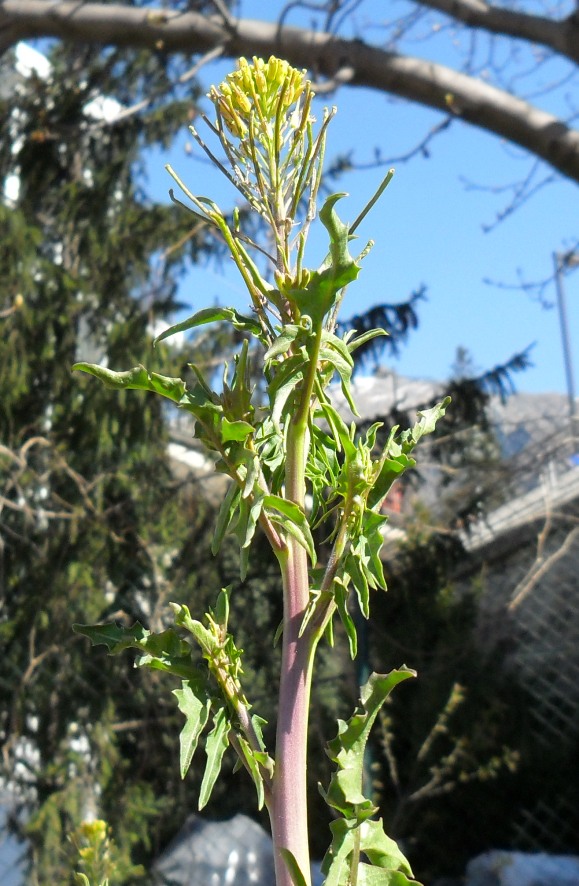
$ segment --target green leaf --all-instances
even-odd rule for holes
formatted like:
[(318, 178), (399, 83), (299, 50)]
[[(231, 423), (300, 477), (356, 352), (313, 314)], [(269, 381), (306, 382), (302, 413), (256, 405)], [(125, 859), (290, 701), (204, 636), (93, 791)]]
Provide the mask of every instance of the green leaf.
[(221, 436), (223, 443), (234, 441), (244, 441), (253, 431), (253, 426), (247, 422), (240, 420), (230, 421), (225, 417), (223, 417), (221, 423)]
[(334, 361), (339, 372), (341, 366), (344, 371), (353, 369), (354, 363), (347, 345), (339, 336), (324, 330), (322, 334), (322, 349), (326, 352), (335, 351), (335, 356), (326, 358)]
[(447, 396), (444, 400), (429, 409), (418, 412), (419, 420), (411, 429), (402, 433), (400, 438), (406, 452), (411, 450), (424, 435), (432, 433), (435, 429), (437, 421), (445, 415), (446, 410), (452, 399)]
[(231, 589), (230, 585), (220, 591), (213, 614), (214, 620), (221, 628), (224, 633), (226, 632), (229, 618), (230, 605), (229, 600)]
[(359, 269), (349, 252), (349, 244), (350, 240), (349, 225), (342, 222), (339, 218), (335, 209), (335, 204), (348, 194), (344, 193), (338, 193), (328, 196), (319, 213), (320, 220), (330, 235), (330, 261), (326, 260), (320, 270), (325, 271), (331, 270), (335, 279), (343, 282), (339, 282), (339, 289), (357, 277)]
[[(381, 821), (370, 821), (376, 810), (371, 801), (362, 795), (364, 752), (371, 728), (382, 705), (394, 687), (400, 682), (416, 674), (405, 667), (385, 675), (373, 673), (361, 691), (361, 705), (348, 722), (339, 721), (337, 737), (328, 743), (328, 754), (338, 767), (332, 776), (328, 790), (324, 795), (327, 802), (344, 817), (331, 823), (333, 840), (321, 867), (326, 875), (325, 886), (350, 886), (352, 869), (358, 874), (358, 882), (375, 883), (388, 883), (394, 886), (406, 886), (412, 873), (408, 862), (395, 843), (383, 833)], [(359, 863), (361, 852), (369, 859), (374, 867)], [(381, 878), (374, 874), (374, 868), (385, 873)]]
[(262, 751), (265, 751), (265, 743), (263, 737), (263, 728), (267, 723), (268, 721), (256, 714), (251, 716), (251, 721), (260, 747)]
[(258, 337), (261, 335), (261, 329), (258, 323), (252, 318), (239, 314), (234, 308), (220, 307), (210, 307), (197, 312), (187, 319), (170, 327), (154, 339), (154, 346), (161, 341), (177, 333), (186, 331), (193, 328), (206, 324), (218, 321), (226, 321), (231, 323), (236, 329), (246, 331)]
[(158, 634), (151, 633), (145, 642), (140, 643), (138, 648), (144, 653), (136, 662), (137, 666), (164, 671), (193, 680), (199, 676), (191, 660), (191, 647), (173, 629), (168, 629)]
[(304, 356), (300, 353), (289, 358), (277, 367), (274, 375), (268, 387), (271, 411), (271, 417), (275, 427), (277, 428), (288, 399), (293, 390), (303, 379), (303, 369), (306, 362)]
[(243, 482), (242, 497), (246, 498), (253, 494), (260, 495), (260, 489), (259, 483), (260, 477), (260, 461), (254, 450), (243, 448), (242, 454), (244, 463), (246, 468), (246, 475)]
[(412, 437), (415, 444), (424, 435), (431, 433), (435, 430), (436, 424), (439, 419), (444, 416), (447, 408), (451, 401), (451, 397), (447, 396), (442, 402), (427, 410), (419, 411), (420, 420), (413, 429)]
[(309, 554), (312, 564), (315, 565), (316, 559), (315, 546), (307, 518), (299, 506), (295, 503), (276, 495), (265, 495), (263, 501), (271, 520), (281, 525), (285, 531), (292, 535)]
[(190, 646), (172, 629), (167, 629), (159, 633), (144, 632), (148, 634), (145, 640), (139, 643), (139, 648), (146, 652), (153, 657), (170, 659), (185, 656), (191, 652)]
[[(350, 886), (353, 881), (359, 886), (416, 886), (416, 881), (412, 879), (412, 872), (406, 859), (395, 842), (385, 835), (382, 825), (382, 820), (363, 822), (358, 828), (343, 819), (331, 823), (330, 827), (333, 836), (332, 847), (324, 860), (323, 870), (327, 875), (323, 886)], [(375, 841), (379, 839), (378, 831), (390, 851), (380, 859), (384, 864), (378, 865), (377, 861), (370, 864), (357, 861), (360, 851), (369, 856)]]
[(219, 644), (214, 634), (199, 621), (191, 619), (187, 626), (187, 628), (193, 636), (199, 645), (204, 655), (211, 660), (219, 648)]
[(264, 497), (259, 490), (254, 490), (254, 495), (250, 498), (246, 498), (240, 497), (238, 501), (238, 516), (234, 531), (238, 542), (241, 555), (239, 561), (239, 572), (242, 582), (247, 575), (247, 571), (249, 564), (249, 548), (252, 539), (255, 534), (256, 527), (263, 508), (263, 501)]
[(379, 473), (368, 495), (368, 506), (371, 508), (378, 508), (388, 493), (394, 483), (405, 471), (414, 467), (416, 463), (414, 459), (401, 451), (397, 457), (387, 457), (383, 459)]
[(337, 457), (338, 447), (332, 436), (320, 428), (314, 422), (311, 427), (311, 444), (309, 449), (306, 467), (306, 477), (311, 482), (312, 500), (312, 505), (309, 516), (309, 523), (313, 530), (328, 517), (337, 498), (338, 478), (340, 471), (340, 464)]
[(283, 473), (283, 468), (285, 463), (284, 442), (284, 437), (279, 428), (275, 426), (271, 417), (267, 416), (256, 430), (256, 444), (259, 449), (261, 463), (268, 468), (273, 473)]
[(341, 222), (335, 210), (335, 203), (346, 194), (338, 193), (328, 197), (319, 213), (320, 220), (327, 230), (330, 237), (329, 254), (317, 271), (312, 274), (306, 288), (290, 290), (287, 295), (299, 308), (302, 313), (311, 316), (315, 328), (319, 328), (324, 317), (334, 306), (338, 293), (358, 276), (360, 267), (349, 253), (348, 245), (350, 238), (348, 226)]
[(402, 854), (396, 842), (385, 834), (381, 819), (377, 820), (367, 820), (360, 825), (360, 834), (364, 852), (371, 864), (378, 867), (395, 869), (401, 867), (406, 874), (411, 874), (410, 866)]
[(219, 510), (213, 539), (211, 549), (214, 556), (218, 553), (227, 530), (231, 524), (236, 510), (238, 500), (241, 492), (235, 483), (231, 483), (227, 492), (222, 502)]
[(201, 786), (198, 806), (199, 810), (203, 809), (209, 800), (216, 780), (220, 772), (223, 756), (228, 746), (228, 737), (231, 726), (226, 708), (222, 706), (214, 716), (214, 725), (206, 740), (206, 748), (207, 762)]
[(403, 871), (391, 870), (372, 866), (362, 863), (358, 866), (357, 879), (357, 886), (417, 886), (417, 881), (408, 877)]
[(346, 557), (345, 566), (346, 572), (350, 576), (357, 598), (361, 612), (367, 620), (369, 617), (369, 586), (368, 577), (361, 558), (361, 553), (354, 551)]
[(351, 354), (353, 352), (362, 345), (376, 337), (381, 336), (388, 336), (389, 334), (387, 331), (381, 328), (374, 328), (360, 335), (353, 339), (349, 339), (346, 344)]
[(349, 429), (343, 419), (334, 407), (329, 402), (321, 402), (320, 408), (332, 431), (336, 443), (340, 449), (343, 448), (348, 461), (356, 456), (357, 448), (351, 438)]
[(351, 886), (351, 868), (350, 857), (356, 848), (353, 829), (344, 818), (331, 822), (330, 827), (332, 834), (332, 843), (322, 863), (322, 870), (325, 875), (324, 886)]
[(203, 441), (208, 448), (213, 450), (222, 451), (221, 426), (223, 415), (223, 408), (216, 394), (210, 389), (194, 364), (189, 364), (190, 368), (196, 373), (198, 380), (192, 387), (187, 389), (178, 404), (179, 408), (193, 415), (196, 419), (195, 436)]
[(137, 661), (138, 667), (145, 666), (154, 669), (166, 671), (183, 678), (193, 680), (199, 679), (199, 675), (191, 660), (191, 648), (174, 630), (168, 629), (158, 634), (152, 633), (137, 622), (129, 629), (115, 624), (97, 625), (73, 625), (73, 631), (88, 637), (94, 645), (106, 645), (110, 654), (117, 654), (129, 648), (139, 649), (143, 654)]
[(291, 851), (285, 847), (281, 847), (279, 851), (282, 856), (290, 874), (294, 886), (307, 886), (307, 882), (299, 866), (295, 857)]
[(370, 557), (371, 570), (377, 586), (386, 589), (386, 582), (383, 568), (383, 564), (380, 554), (384, 541), (382, 532), (382, 528), (388, 519), (387, 516), (377, 513), (375, 511), (366, 509), (364, 512), (363, 523), (363, 530), (366, 540), (366, 549)]
[(83, 371), (99, 379), (107, 388), (122, 390), (128, 389), (149, 391), (158, 393), (177, 403), (181, 401), (186, 391), (186, 384), (181, 378), (167, 377), (153, 372), (149, 373), (144, 366), (139, 365), (129, 370), (117, 372), (95, 364), (80, 362), (73, 365), (73, 371)]
[[(237, 523), (235, 527), (235, 534), (237, 538), (242, 552), (247, 551), (255, 533), (256, 528), (264, 503), (264, 496), (256, 492), (251, 499), (247, 498), (239, 498), (239, 514)], [(245, 577), (246, 572), (245, 567), (242, 570), (242, 577)]]
[(357, 633), (354, 621), (348, 609), (348, 589), (340, 582), (335, 582), (335, 600), (338, 610), (339, 615), (345, 629), (348, 639), (350, 656), (353, 661), (357, 657)]
[(186, 716), (186, 722), (180, 734), (180, 768), (181, 778), (184, 778), (189, 768), (198, 743), (199, 738), (208, 720), (211, 707), (211, 703), (205, 692), (201, 692), (188, 681), (183, 681), (181, 689), (172, 690), (177, 699), (179, 710)]
[(275, 357), (286, 353), (299, 334), (304, 332), (302, 327), (292, 324), (288, 324), (282, 327), (280, 335), (276, 337), (270, 348), (266, 352), (264, 356), (264, 362), (269, 362)]
[(390, 436), (384, 448), (383, 456), (379, 463), (380, 468), (368, 496), (368, 507), (377, 510), (388, 493), (394, 482), (407, 470), (414, 467), (416, 462), (409, 454), (423, 436), (434, 431), (437, 421), (443, 416), (450, 401), (449, 397), (430, 409), (418, 412), (419, 420), (413, 427), (402, 432), (399, 436), (395, 437), (396, 428), (391, 431)]
[(130, 628), (126, 628), (120, 625), (112, 623), (101, 625), (93, 625), (73, 624), (72, 628), (75, 633), (81, 634), (89, 638), (93, 645), (106, 645), (110, 654), (116, 654), (128, 648), (141, 648), (141, 643), (146, 640), (150, 633), (138, 621)]
[(175, 624), (185, 629), (194, 637), (201, 649), (205, 657), (211, 660), (216, 651), (219, 649), (219, 642), (216, 635), (199, 621), (192, 618), (188, 607), (184, 604), (169, 603), (175, 615)]
[(416, 675), (414, 671), (404, 667), (385, 675), (373, 673), (361, 691), (361, 706), (347, 723), (339, 721), (338, 735), (328, 743), (328, 755), (338, 766), (338, 772), (333, 776), (326, 797), (328, 803), (343, 813), (348, 812), (348, 817), (356, 817), (356, 808), (360, 801), (362, 783), (364, 750), (374, 721), (381, 707), (390, 693), (397, 684)]
[(264, 786), (261, 767), (266, 767), (272, 774), (273, 770), (273, 761), (265, 751), (255, 751), (243, 735), (237, 734), (237, 741), (245, 762), (248, 771), (255, 785), (257, 794), (258, 809), (262, 809), (265, 801)]
[(357, 409), (352, 397), (351, 386), (351, 381), (354, 364), (349, 350), (344, 341), (334, 334), (324, 331), (319, 355), (319, 359), (327, 361), (331, 364), (338, 373), (340, 377), (342, 390), (345, 398), (353, 414), (358, 415)]

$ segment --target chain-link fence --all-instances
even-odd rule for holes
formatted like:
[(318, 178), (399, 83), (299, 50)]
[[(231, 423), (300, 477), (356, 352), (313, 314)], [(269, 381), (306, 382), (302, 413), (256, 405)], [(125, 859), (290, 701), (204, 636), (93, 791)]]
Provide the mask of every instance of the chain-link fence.
[[(528, 696), (528, 729), (536, 746), (544, 748), (545, 759), (560, 767), (562, 758), (572, 760), (574, 751), (579, 745), (579, 468), (567, 458), (549, 462), (540, 481), (494, 513), (466, 541), (472, 557), (471, 576), (477, 572), (483, 576), (483, 591), (481, 597), (481, 635), (485, 642), (509, 648), (504, 665)], [(576, 845), (579, 828), (579, 774), (570, 764), (568, 778), (555, 795), (548, 794), (513, 812), (512, 839), (517, 848), (538, 851), (563, 852)]]

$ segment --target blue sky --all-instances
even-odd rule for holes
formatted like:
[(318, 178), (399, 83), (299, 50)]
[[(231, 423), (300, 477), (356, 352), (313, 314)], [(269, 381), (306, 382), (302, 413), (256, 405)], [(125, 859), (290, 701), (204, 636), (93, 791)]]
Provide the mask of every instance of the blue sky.
[[(560, 179), (544, 188), (506, 220), (487, 233), (483, 230), (508, 203), (508, 195), (470, 188), (465, 181), (495, 188), (525, 177), (532, 161), (525, 152), (477, 129), (457, 123), (432, 142), (430, 159), (419, 157), (397, 165), (395, 179), (359, 230), (360, 240), (376, 240), (357, 283), (351, 286), (341, 311), (344, 319), (379, 302), (400, 303), (424, 283), (428, 298), (419, 308), (420, 326), (402, 349), (400, 359), (383, 361), (399, 373), (414, 377), (442, 379), (448, 376), (458, 346), (466, 346), (481, 371), (506, 361), (535, 341), (532, 357), (535, 366), (516, 377), (518, 391), (566, 391), (558, 312), (544, 307), (528, 293), (487, 283), (488, 278), (505, 285), (517, 284), (519, 271), (526, 281), (540, 281), (552, 274), (552, 253), (573, 247), (578, 208), (577, 185)], [(345, 88), (317, 105), (336, 104), (339, 109), (328, 134), (327, 159), (352, 150), (356, 163), (369, 163), (377, 146), (385, 158), (402, 154), (422, 139), (429, 128), (442, 118), (436, 113), (368, 90)], [(149, 186), (155, 197), (165, 197), (172, 182), (162, 166), (170, 161), (193, 192), (213, 197), (224, 209), (236, 202), (236, 194), (209, 165), (195, 160), (201, 153), (185, 130), (170, 153), (154, 152), (149, 159)], [(193, 311), (216, 301), (244, 308), (248, 301), (233, 269), (220, 273), (213, 269), (193, 268), (179, 294)], [(353, 219), (375, 189), (385, 169), (349, 172), (335, 187), (352, 195), (342, 205), (341, 217)], [(564, 280), (575, 371), (579, 369), (579, 272), (569, 271)], [(200, 75), (207, 85), (220, 80), (231, 64), (208, 65)], [(247, 14), (265, 15), (265, 4), (246, 3)], [(312, 266), (324, 256), (324, 241), (319, 240), (319, 255), (311, 254)], [(544, 289), (544, 299), (555, 303), (554, 286)], [(423, 56), (431, 43), (410, 50)], [(186, 142), (194, 149), (191, 156), (184, 151)], [(561, 101), (558, 94), (548, 101)], [(276, 3), (270, 6), (274, 18)]]

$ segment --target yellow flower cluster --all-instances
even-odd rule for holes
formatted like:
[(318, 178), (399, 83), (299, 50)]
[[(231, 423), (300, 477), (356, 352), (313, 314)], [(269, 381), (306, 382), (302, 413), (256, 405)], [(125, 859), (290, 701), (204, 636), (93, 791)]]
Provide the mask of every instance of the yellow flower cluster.
[[(110, 857), (110, 841), (108, 835), (108, 825), (102, 820), (84, 821), (72, 836), (72, 842), (76, 845), (79, 857), (87, 873), (92, 878), (96, 877), (99, 881), (109, 871), (114, 872), (114, 866)], [(80, 875), (76, 878), (79, 883), (90, 883), (90, 877)]]
[(242, 139), (246, 137), (252, 112), (257, 116), (256, 123), (260, 123), (264, 128), (296, 103), (304, 92), (309, 90), (310, 83), (305, 78), (306, 70), (299, 71), (291, 66), (285, 61), (272, 56), (267, 62), (260, 58), (254, 57), (251, 63), (244, 58), (239, 59), (238, 70), (229, 74), (218, 87), (212, 86), (208, 96), (218, 109), (223, 121), (233, 136)]

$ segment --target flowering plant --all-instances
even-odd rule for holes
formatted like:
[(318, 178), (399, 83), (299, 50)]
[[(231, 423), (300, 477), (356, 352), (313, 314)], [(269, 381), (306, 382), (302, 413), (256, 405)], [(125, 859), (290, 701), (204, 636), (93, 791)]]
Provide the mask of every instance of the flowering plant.
[[(277, 886), (310, 886), (306, 784), (308, 708), (316, 648), (324, 636), (331, 644), (335, 617), (342, 619), (353, 658), (358, 647), (352, 604), (368, 619), (371, 590), (386, 586), (380, 554), (385, 517), (380, 508), (393, 483), (415, 463), (410, 453), (423, 435), (432, 432), (448, 401), (422, 413), (410, 430), (391, 429), (384, 447), (376, 448), (378, 423), (359, 436), (354, 423), (347, 424), (332, 402), (329, 385), (336, 376), (353, 415), (357, 414), (352, 392), (353, 352), (384, 330), (336, 335), (337, 312), (346, 287), (357, 278), (370, 244), (355, 258), (349, 252), (354, 232), (390, 179), (390, 172), (375, 196), (351, 225), (340, 220), (335, 207), (345, 194), (328, 196), (318, 214), (329, 240), (327, 255), (316, 268), (305, 267), (305, 249), (310, 226), (316, 217), (327, 128), (334, 111), (327, 111), (316, 134), (311, 110), (313, 93), (306, 76), (280, 59), (240, 59), (238, 69), (208, 93), (217, 115), (207, 123), (226, 155), (220, 160), (192, 127), (193, 137), (266, 224), (269, 240), (263, 247), (242, 232), (237, 213), (231, 225), (213, 200), (193, 194), (170, 167), (169, 172), (190, 202), (189, 210), (220, 233), (247, 288), (252, 308), (248, 315), (227, 307), (206, 308), (166, 330), (157, 340), (209, 323), (226, 322), (242, 334), (242, 342), (217, 391), (196, 365), (191, 365), (193, 381), (159, 375), (140, 366), (121, 372), (81, 362), (74, 368), (90, 373), (112, 388), (153, 391), (194, 417), (196, 435), (231, 481), (218, 515), (213, 548), (216, 554), (226, 533), (233, 532), (239, 542), (241, 577), (245, 577), (251, 543), (258, 528), (265, 534), (279, 564), (283, 594), (282, 652), (275, 751), (269, 752), (262, 737), (263, 719), (253, 712), (242, 682), (241, 654), (229, 629), (229, 590), (220, 590), (215, 608), (198, 621), (184, 604), (172, 604), (174, 625), (157, 635), (137, 623), (131, 629), (114, 625), (76, 626), (77, 630), (116, 653), (133, 646), (142, 652), (137, 664), (170, 672), (182, 682), (173, 692), (186, 721), (181, 737), (180, 766), (185, 777), (205, 726), (211, 724), (205, 743), (207, 760), (198, 806), (206, 805), (229, 745), (255, 784), (258, 804), (269, 811), (275, 857)], [(334, 813), (331, 844), (323, 863), (326, 886), (381, 884), (400, 886), (413, 882), (409, 863), (375, 817), (375, 805), (362, 794), (363, 755), (371, 726), (392, 688), (415, 673), (404, 666), (386, 675), (373, 674), (361, 691), (359, 708), (327, 746), (336, 771), (323, 795)], [(256, 402), (249, 374), (249, 342), (262, 349), (266, 406)], [(191, 644), (199, 646), (207, 666), (202, 670), (192, 663)], [(320, 563), (315, 536), (331, 546), (329, 556)], [(263, 255), (271, 273), (259, 270)]]

